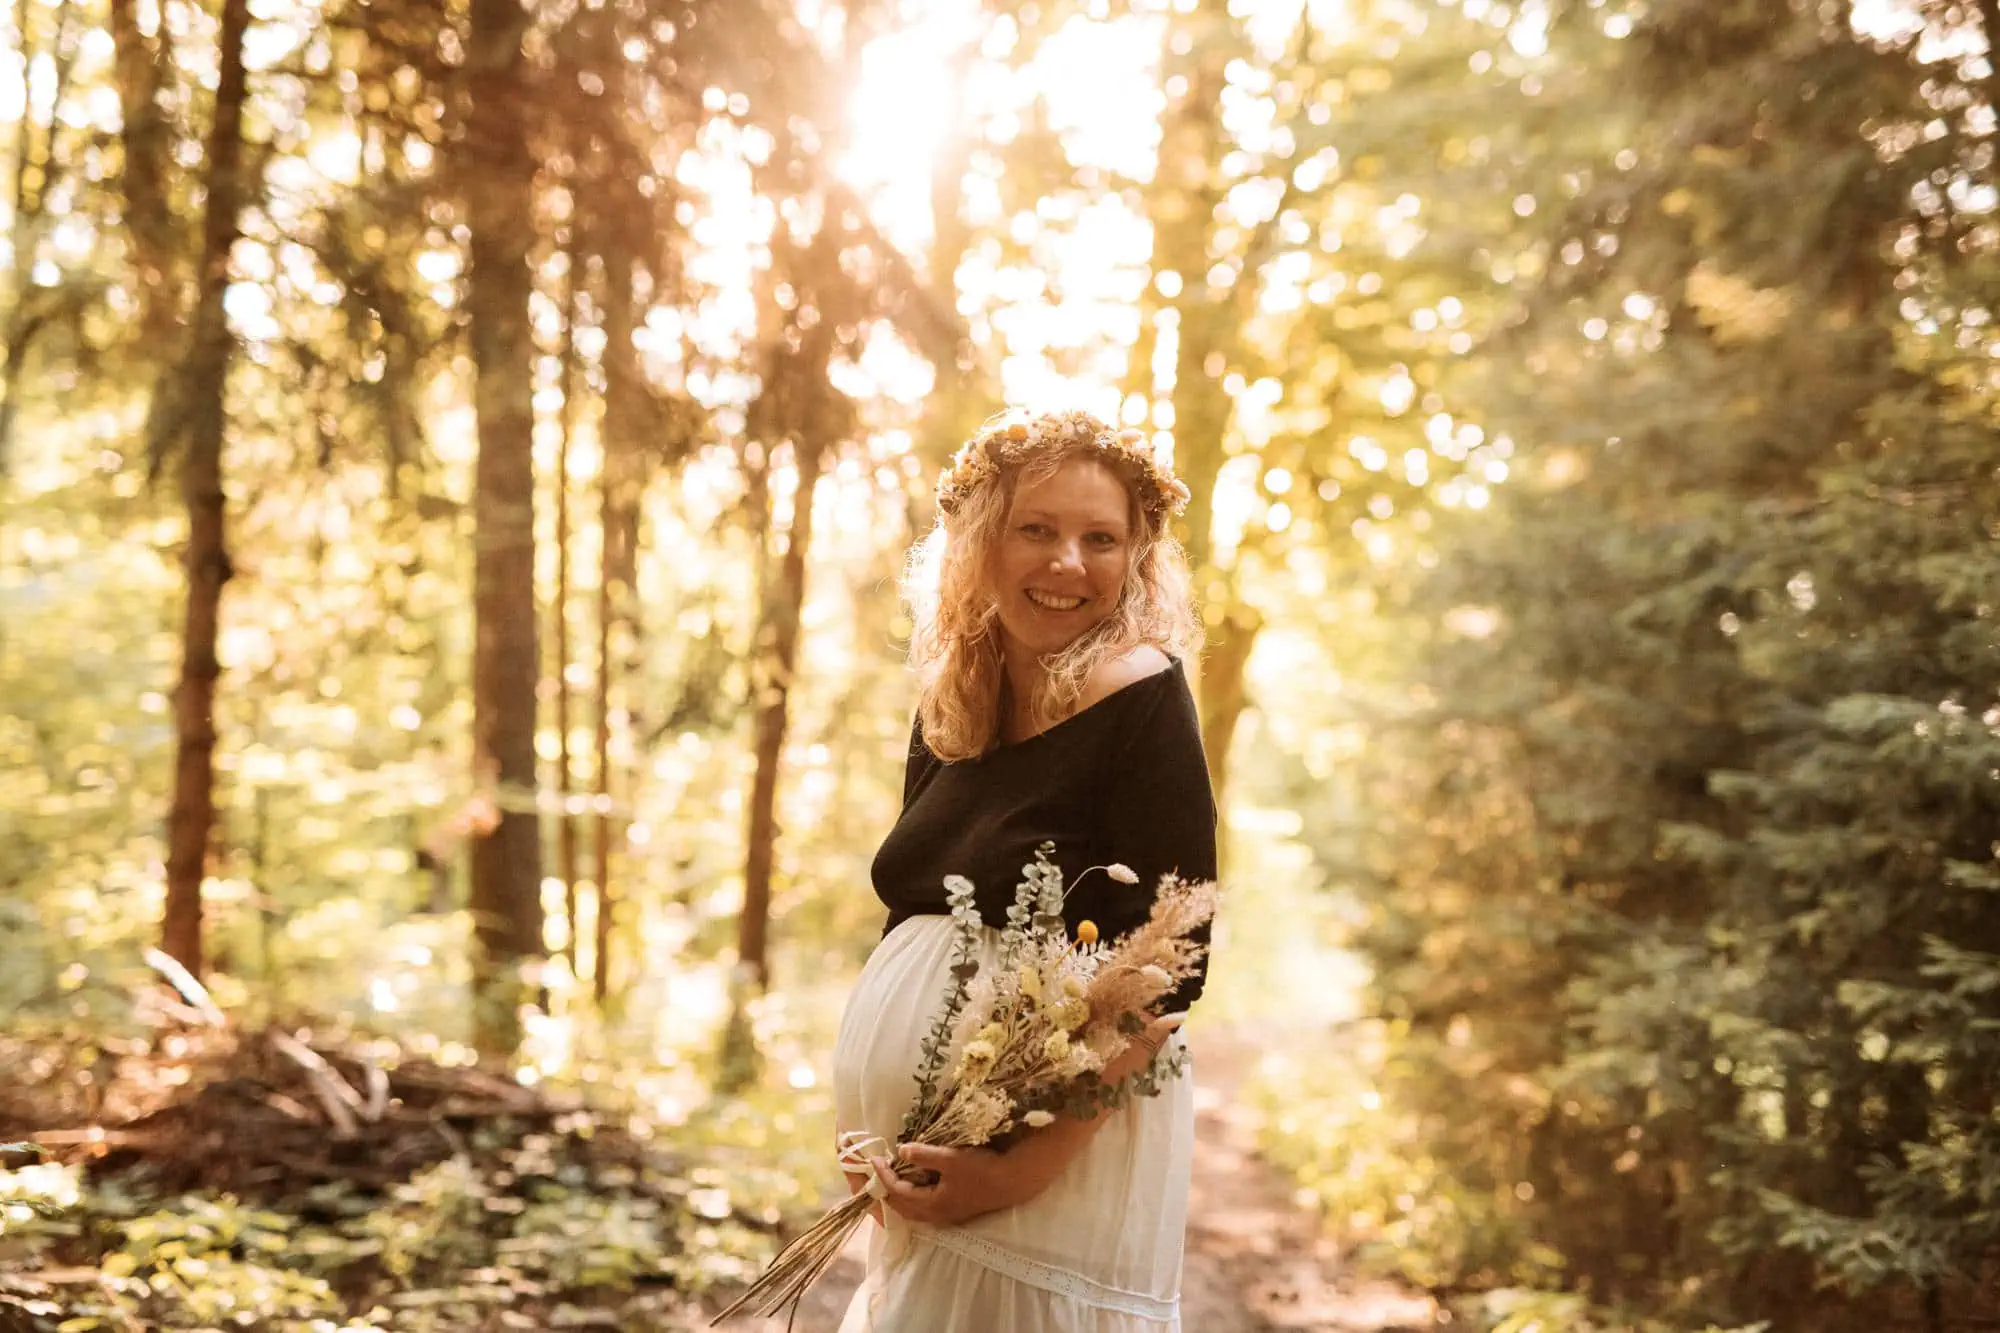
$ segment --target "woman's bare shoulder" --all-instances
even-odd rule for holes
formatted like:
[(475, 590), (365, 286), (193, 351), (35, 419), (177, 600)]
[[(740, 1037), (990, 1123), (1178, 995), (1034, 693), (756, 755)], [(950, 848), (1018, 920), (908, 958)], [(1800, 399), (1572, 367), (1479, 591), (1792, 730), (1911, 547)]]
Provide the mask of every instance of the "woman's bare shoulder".
[(1159, 648), (1150, 644), (1140, 644), (1120, 655), (1104, 659), (1093, 666), (1085, 679), (1079, 709), (1089, 707), (1125, 687), (1168, 670), (1172, 665), (1171, 659)]

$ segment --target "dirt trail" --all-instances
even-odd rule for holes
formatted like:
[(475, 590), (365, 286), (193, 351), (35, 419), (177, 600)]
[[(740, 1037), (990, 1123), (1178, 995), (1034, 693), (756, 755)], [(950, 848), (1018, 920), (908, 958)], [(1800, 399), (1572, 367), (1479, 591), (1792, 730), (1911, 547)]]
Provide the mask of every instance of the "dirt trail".
[(1436, 1328), (1437, 1308), (1429, 1297), (1389, 1283), (1362, 1278), (1348, 1271), (1336, 1244), (1325, 1235), (1315, 1214), (1300, 1205), (1287, 1177), (1255, 1154), (1255, 1116), (1237, 1100), (1237, 1091), (1254, 1065), (1255, 1051), (1226, 1034), (1206, 1035), (1198, 1051), (1196, 1074), (1197, 1131), (1182, 1299), (1182, 1322), (1186, 1333), (1273, 1333), (1277, 1330), (1311, 1330), (1315, 1333), (1409, 1333)]
[[(1276, 1333), (1303, 1329), (1319, 1333), (1415, 1333), (1436, 1328), (1436, 1308), (1429, 1298), (1390, 1284), (1358, 1278), (1346, 1271), (1336, 1246), (1323, 1236), (1314, 1216), (1299, 1205), (1285, 1177), (1255, 1155), (1253, 1117), (1237, 1100), (1237, 1091), (1253, 1064), (1254, 1052), (1225, 1032), (1204, 1033), (1196, 1054), (1197, 1130), (1183, 1287), (1182, 1322), (1185, 1333)], [(799, 1313), (794, 1333), (835, 1333), (850, 1295), (861, 1279), (864, 1228), (841, 1260), (820, 1281)], [(780, 1333), (783, 1321), (736, 1325), (745, 1333)], [(1006, 1333), (1002, 1330), (938, 1330), (942, 1333)]]

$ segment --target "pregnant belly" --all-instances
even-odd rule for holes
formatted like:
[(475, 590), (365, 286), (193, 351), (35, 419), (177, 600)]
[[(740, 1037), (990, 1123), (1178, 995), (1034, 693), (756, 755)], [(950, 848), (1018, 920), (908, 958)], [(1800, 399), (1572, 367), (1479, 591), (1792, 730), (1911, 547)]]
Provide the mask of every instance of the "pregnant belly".
[[(948, 997), (950, 963), (954, 939), (950, 917), (918, 916), (901, 922), (876, 948), (862, 972), (844, 1010), (835, 1050), (834, 1075), (837, 1127), (842, 1132), (862, 1130), (893, 1142), (914, 1099), (923, 1042)], [(982, 965), (988, 965), (997, 952), (997, 933), (983, 927)]]

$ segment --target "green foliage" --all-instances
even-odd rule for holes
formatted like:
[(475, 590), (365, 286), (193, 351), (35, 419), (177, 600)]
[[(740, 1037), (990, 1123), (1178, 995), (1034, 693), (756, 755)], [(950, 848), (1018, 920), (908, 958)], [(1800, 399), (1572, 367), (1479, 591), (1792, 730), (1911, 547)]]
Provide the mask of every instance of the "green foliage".
[[(1315, 1051), (1310, 1062), (1294, 1055), (1268, 1061), (1255, 1090), (1265, 1152), (1271, 1161), (1291, 1173), (1362, 1268), (1433, 1290), (1471, 1282), (1549, 1284), (1560, 1279), (1562, 1255), (1534, 1241), (1508, 1204), (1506, 1182), (1471, 1177), (1450, 1123), (1438, 1116), (1412, 1116), (1378, 1089), (1422, 1074), (1428, 1060), (1405, 1026), (1374, 1033), (1354, 1029), (1341, 1034), (1356, 1050)], [(1384, 1067), (1373, 1069), (1360, 1052), (1398, 1052)]]
[[(1514, 289), (1448, 382), (1487, 440), (1510, 442), (1506, 480), (1479, 516), (1440, 514), (1426, 535), (1435, 573), (1378, 579), (1380, 605), (1408, 634), (1367, 706), (1358, 821), (1309, 812), (1314, 838), (1353, 867), (1377, 1006), (1391, 1023), (1384, 1113), (1419, 1125), (1446, 1178), (1493, 1193), (1487, 1236), (1553, 1250), (1574, 1301), (1543, 1300), (1534, 1319), (1575, 1322), (1621, 1302), (1685, 1324), (1752, 1319), (1783, 1329), (1884, 1328), (1919, 1308), (1931, 1327), (1981, 1305), (1995, 1276), (1990, 1200), (2000, 1186), (2000, 1144), (1992, 1138), (1995, 822), (2000, 800), (1991, 469), (1990, 230), (1962, 200), (1993, 175), (1983, 129), (1935, 116), (1939, 98), (1984, 103), (1983, 75), (1926, 61), (1913, 31), (1877, 40), (1808, 5), (1555, 10), (1543, 35), (1491, 32), (1474, 79), (1416, 98), (1408, 76), (1351, 108), (1356, 124), (1421, 113), (1438, 129), (1379, 147), (1380, 183), (1509, 203), (1526, 224), (1467, 209), (1466, 252)], [(1396, 66), (1411, 75), (1462, 38), (1472, 6), (1434, 8)], [(1433, 145), (1475, 123), (1487, 158), (1470, 177)], [(1467, 1269), (1448, 1234), (1433, 1242), (1452, 1280), (1505, 1281), (1506, 1264)]]
[(484, 1175), (462, 1154), (425, 1169), (393, 1189), (390, 1202), (371, 1210), (344, 1230), (359, 1243), (342, 1256), (350, 1258), (372, 1253), (388, 1274), (406, 1282), (429, 1278), (437, 1271), (477, 1266), (490, 1258), (490, 1246), (481, 1230), (488, 1201), (495, 1198)]
[(80, 1199), (80, 1171), (71, 1166), (34, 1159), (48, 1155), (34, 1143), (0, 1144), (0, 1155), (28, 1157), (26, 1164), (0, 1169), (0, 1237), (11, 1236), (29, 1241), (67, 1230), (56, 1220)]
[(466, 1135), (463, 1150), (378, 1193), (341, 1180), (263, 1206), (203, 1193), (149, 1198), (142, 1175), (87, 1180), (77, 1167), (35, 1162), (0, 1173), (0, 1299), (16, 1265), (94, 1264), (98, 1279), (32, 1307), (75, 1330), (128, 1327), (134, 1319), (169, 1328), (246, 1324), (298, 1333), (336, 1326), (419, 1333), (465, 1326), (504, 1308), (556, 1323), (618, 1319), (654, 1324), (719, 1284), (742, 1284), (770, 1259), (781, 1222), (820, 1205), (831, 1119), (798, 1113), (815, 1099), (792, 1087), (765, 1087), (701, 1108), (645, 1154), (592, 1149), (594, 1117), (569, 1116), (551, 1133), (528, 1133), (504, 1120), (483, 1122)]
[(166, 697), (160, 692), (169, 649), (160, 604), (173, 588), (174, 572), (157, 547), (125, 522), (104, 522), (59, 503), (10, 506), (0, 537), (0, 761), (0, 880), (10, 888), (0, 903), (0, 1010), (60, 1009), (110, 1022), (124, 1006), (117, 984), (136, 970), (130, 925), (158, 913), (149, 886), (148, 862), (158, 854), (147, 790), (158, 790), (170, 758)]
[[(130, 1219), (123, 1225), (119, 1246), (99, 1260), (109, 1291), (132, 1300), (131, 1310), (165, 1327), (201, 1328), (224, 1322), (276, 1322), (282, 1327), (336, 1311), (338, 1302), (326, 1281), (299, 1273), (290, 1265), (293, 1219), (268, 1210), (243, 1208), (234, 1199), (186, 1196), (167, 1209)], [(81, 1323), (71, 1319), (65, 1328), (116, 1327), (113, 1321)]]
[(498, 1245), (497, 1258), (537, 1280), (568, 1289), (629, 1288), (637, 1279), (665, 1271), (668, 1248), (661, 1230), (668, 1211), (656, 1200), (603, 1197), (558, 1189), (545, 1191), (516, 1218), (515, 1235)]

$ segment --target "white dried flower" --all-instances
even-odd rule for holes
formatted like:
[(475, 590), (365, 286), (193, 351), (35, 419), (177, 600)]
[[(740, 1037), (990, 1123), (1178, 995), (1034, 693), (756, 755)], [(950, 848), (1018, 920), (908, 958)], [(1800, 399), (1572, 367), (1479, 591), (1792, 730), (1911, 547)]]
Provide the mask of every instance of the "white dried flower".
[(1054, 1122), (1054, 1115), (1048, 1111), (1040, 1109), (1027, 1111), (1023, 1118), (1025, 1123), (1031, 1127), (1038, 1128), (1044, 1127)]
[(960, 1143), (985, 1143), (1009, 1123), (1011, 1103), (1004, 1095), (990, 1088), (961, 1085), (953, 1094), (946, 1114), (955, 1121)]
[(1121, 863), (1113, 863), (1106, 867), (1106, 874), (1116, 882), (1129, 885), (1136, 885), (1140, 882), (1138, 875), (1127, 866)]

